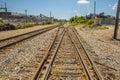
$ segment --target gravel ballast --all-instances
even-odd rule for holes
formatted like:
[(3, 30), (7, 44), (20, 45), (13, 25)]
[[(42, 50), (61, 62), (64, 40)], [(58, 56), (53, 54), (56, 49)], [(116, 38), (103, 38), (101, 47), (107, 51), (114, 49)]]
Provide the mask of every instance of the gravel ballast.
[(114, 28), (111, 26), (110, 25), (109, 29), (89, 29), (81, 28), (83, 29), (76, 27), (78, 28), (76, 28), (80, 35), (80, 37), (82, 40), (89, 53), (93, 59), (103, 76), (104, 76), (105, 80), (120, 80), (120, 58), (119, 60), (120, 54), (120, 41), (114, 40), (113, 37)]
[[(0, 80), (30, 80), (32, 78), (36, 71), (41, 61), (41, 60), (46, 53), (50, 44), (52, 41), (56, 33), (57, 29), (53, 29), (55, 30), (52, 30), (48, 32), (44, 33), (33, 38), (23, 42), (17, 44), (14, 48), (10, 49), (5, 52), (0, 54)], [(3, 56), (4, 58), (1, 57)], [(3, 62), (4, 61), (6, 62)]]

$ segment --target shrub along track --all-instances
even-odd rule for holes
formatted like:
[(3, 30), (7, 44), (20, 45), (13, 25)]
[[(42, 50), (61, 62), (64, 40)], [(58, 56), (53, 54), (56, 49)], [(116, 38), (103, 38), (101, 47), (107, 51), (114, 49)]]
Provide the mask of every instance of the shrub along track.
[(64, 28), (64, 31), (63, 28), (59, 30), (58, 31), (55, 38), (54, 39), (49, 49), (47, 54), (46, 54), (41, 62), (41, 63), (34, 77), (33, 76), (33, 80), (104, 80), (100, 73), (97, 69), (97, 68), (90, 57), (87, 53), (85, 49), (80, 41), (80, 40), (76, 31), (73, 27), (67, 27), (69, 28)]

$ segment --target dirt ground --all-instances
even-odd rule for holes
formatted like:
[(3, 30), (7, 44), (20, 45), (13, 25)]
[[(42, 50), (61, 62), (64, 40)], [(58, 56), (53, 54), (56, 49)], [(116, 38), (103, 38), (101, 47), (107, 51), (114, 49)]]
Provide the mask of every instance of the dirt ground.
[[(76, 27), (80, 35), (80, 37), (82, 40), (89, 53), (93, 59), (97, 66), (103, 76), (104, 76), (105, 80), (120, 80), (120, 41), (118, 40), (114, 40), (113, 37), (114, 29), (114, 25), (110, 25), (108, 26), (106, 27), (108, 28), (98, 28), (100, 27), (94, 28), (82, 28), (79, 26)], [(120, 35), (120, 28), (118, 34)], [(117, 37), (120, 39), (120, 36)]]

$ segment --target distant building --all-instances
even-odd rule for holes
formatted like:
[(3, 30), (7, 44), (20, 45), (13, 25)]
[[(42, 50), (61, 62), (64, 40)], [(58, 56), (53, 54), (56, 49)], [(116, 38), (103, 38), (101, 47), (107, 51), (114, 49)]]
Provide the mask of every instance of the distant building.
[(0, 17), (9, 16), (13, 13), (10, 12), (0, 12)]
[(4, 19), (3, 20), (3, 22), (8, 23), (14, 23), (12, 24), (17, 23), (15, 24), (19, 23), (23, 23), (27, 21), (28, 22), (42, 22), (50, 20), (50, 18), (46, 16), (39, 16), (27, 15), (27, 16), (24, 14), (19, 13), (15, 12), (0, 12), (0, 18)]

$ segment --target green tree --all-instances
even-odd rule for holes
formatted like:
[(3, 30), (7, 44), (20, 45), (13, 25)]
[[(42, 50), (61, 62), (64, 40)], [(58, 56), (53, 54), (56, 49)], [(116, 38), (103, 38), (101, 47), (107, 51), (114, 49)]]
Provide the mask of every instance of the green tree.
[(87, 19), (85, 17), (81, 16), (82, 17), (74, 16), (76, 17), (71, 17), (69, 21), (71, 22), (69, 23), (78, 24), (83, 24), (87, 22)]

